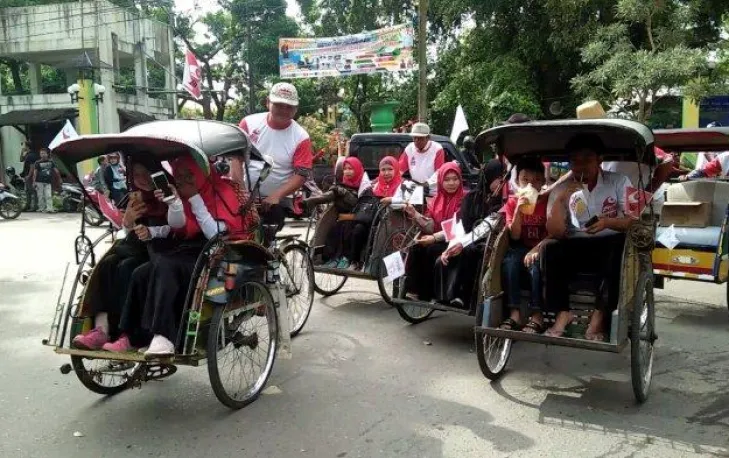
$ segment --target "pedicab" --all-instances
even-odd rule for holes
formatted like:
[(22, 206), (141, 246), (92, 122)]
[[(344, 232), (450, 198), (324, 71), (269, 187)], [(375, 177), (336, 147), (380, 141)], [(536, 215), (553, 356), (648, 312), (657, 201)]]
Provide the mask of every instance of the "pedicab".
[[(509, 235), (503, 226), (486, 237), (488, 247), (484, 260), (484, 271), (478, 286), (479, 292), (475, 331), (476, 351), (479, 365), (484, 375), (491, 380), (496, 380), (505, 373), (514, 341), (520, 341), (615, 353), (622, 352), (630, 343), (632, 385), (636, 400), (641, 403), (647, 399), (652, 376), (654, 345), (656, 339), (655, 322), (654, 281), (651, 254), (654, 246), (656, 219), (650, 204), (640, 218), (634, 221), (627, 233), (622, 258), (620, 287), (615, 338), (608, 341), (594, 341), (581, 338), (575, 333), (568, 337), (556, 337), (499, 328), (506, 314), (501, 276), (502, 261), (508, 246)], [(655, 163), (653, 134), (645, 125), (632, 121), (603, 119), (536, 122), (501, 126), (484, 131), (478, 136), (477, 144), (480, 151), (492, 145), (504, 153), (512, 164), (520, 158), (529, 156), (551, 161), (566, 161), (565, 147), (570, 138), (579, 133), (593, 133), (600, 136), (608, 151), (603, 160), (642, 162), (652, 167)], [(576, 318), (576, 322), (585, 325), (592, 310), (607, 301), (603, 280), (599, 275), (581, 274), (570, 285), (570, 307)], [(545, 323), (552, 323), (555, 316), (545, 312)], [(550, 267), (542, 263), (543, 275), (549, 275)]]
[[(729, 182), (724, 178), (707, 178), (673, 183), (667, 186), (661, 210), (661, 220), (657, 232), (657, 243), (653, 255), (653, 269), (657, 288), (663, 288), (665, 278), (722, 284), (726, 283), (729, 276), (729, 237), (727, 233), (727, 226), (729, 219)], [(655, 145), (675, 155), (693, 152), (729, 152), (729, 128), (723, 127), (708, 128), (655, 130)], [(729, 307), (729, 284), (727, 284), (726, 296)]]
[[(387, 282), (387, 272), (381, 259), (392, 253), (403, 249), (413, 242), (418, 232), (411, 220), (403, 210), (404, 204), (400, 202), (389, 206), (378, 205), (369, 232), (367, 242), (360, 259), (356, 261), (361, 267), (344, 269), (324, 266), (324, 247), (327, 242), (327, 236), (337, 222), (339, 215), (334, 205), (328, 204), (322, 212), (313, 212), (309, 222), (305, 238), (309, 244), (309, 250), (314, 272), (314, 289), (326, 298), (339, 292), (349, 277), (376, 281), (381, 295), (388, 304), (392, 304), (392, 297), (397, 295), (397, 283)], [(400, 194), (406, 199), (411, 197), (418, 185), (414, 183), (402, 183)], [(335, 166), (335, 176), (337, 181), (341, 180), (344, 158), (340, 157)], [(364, 205), (373, 205), (371, 202)]]
[[(74, 371), (83, 385), (95, 393), (113, 395), (151, 380), (158, 380), (174, 374), (178, 365), (198, 366), (207, 365), (211, 385), (217, 398), (228, 407), (238, 409), (254, 401), (262, 391), (271, 373), (276, 355), (290, 359), (290, 337), (303, 327), (313, 302), (311, 271), (307, 253), (294, 236), (275, 237), (271, 227), (263, 226), (255, 240), (232, 240), (224, 234), (215, 236), (207, 242), (197, 259), (181, 317), (174, 356), (148, 359), (143, 353), (117, 353), (76, 349), (71, 346), (72, 337), (91, 328), (93, 320), (89, 315), (85, 299), (98, 284), (94, 268), (98, 241), (85, 246), (74, 277), (67, 285), (66, 276), (57, 304), (49, 336), (43, 343), (54, 348), (55, 353), (71, 356), (71, 363), (61, 366), (62, 373)], [(239, 156), (247, 167), (251, 159), (264, 160), (238, 127), (214, 121), (190, 120), (153, 121), (136, 126), (120, 134), (84, 136), (65, 142), (53, 152), (68, 170), (76, 170), (76, 163), (113, 151), (119, 151), (133, 158), (142, 155), (164, 161), (190, 154), (204, 170), (209, 172), (212, 159), (227, 156)], [(305, 298), (303, 311), (292, 310), (291, 305), (297, 296)], [(251, 187), (252, 197), (247, 205), (253, 205), (260, 181)], [(261, 175), (262, 181), (271, 169), (267, 163)], [(70, 287), (67, 301), (63, 301), (65, 286)], [(104, 256), (110, 255), (116, 249), (113, 245)], [(248, 210), (242, 207), (241, 214)]]

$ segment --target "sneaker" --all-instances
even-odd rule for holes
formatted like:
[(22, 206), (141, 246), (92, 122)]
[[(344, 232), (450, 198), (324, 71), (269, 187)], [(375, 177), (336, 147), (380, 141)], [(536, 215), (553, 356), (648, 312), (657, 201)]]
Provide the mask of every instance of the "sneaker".
[(72, 340), (73, 347), (90, 350), (100, 350), (105, 344), (109, 342), (109, 338), (102, 328), (97, 327), (84, 334), (78, 335)]
[(153, 338), (148, 350), (144, 353), (146, 357), (147, 356), (155, 357), (162, 356), (170, 356), (174, 355), (175, 351), (175, 347), (173, 343), (168, 339), (163, 336), (159, 335), (155, 335)]
[(118, 353), (122, 353), (136, 350), (131, 344), (128, 337), (126, 335), (122, 335), (119, 339), (112, 343), (107, 343), (102, 346), (102, 349), (108, 351)]
[(338, 261), (336, 268), (341, 269), (349, 269), (349, 268), (351, 264), (350, 262), (345, 256)]

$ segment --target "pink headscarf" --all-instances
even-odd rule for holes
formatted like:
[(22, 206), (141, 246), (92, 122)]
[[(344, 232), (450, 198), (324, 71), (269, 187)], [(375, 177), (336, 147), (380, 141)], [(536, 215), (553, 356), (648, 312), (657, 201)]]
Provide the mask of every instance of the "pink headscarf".
[[(453, 218), (460, 211), (461, 202), (465, 194), (462, 178), (462, 173), (459, 165), (455, 162), (447, 162), (438, 170), (437, 185), (438, 190), (437, 195), (428, 207), (430, 217), (434, 220), (436, 232), (442, 230), (441, 222)], [(448, 194), (443, 187), (443, 183), (446, 176), (451, 173), (455, 173), (458, 177), (460, 181), (459, 187), (454, 193)]]
[(345, 159), (343, 165), (349, 165), (354, 170), (354, 174), (351, 178), (343, 177), (342, 182), (345, 186), (355, 189), (359, 189), (362, 180), (364, 175), (364, 168), (362, 164), (358, 158), (349, 156)]
[(381, 174), (376, 180), (373, 189), (374, 195), (381, 198), (392, 197), (396, 192), (402, 181), (402, 175), (400, 169), (398, 160), (391, 156), (386, 156), (380, 161), (379, 166), (380, 170), (384, 165), (388, 165), (392, 167), (394, 171), (394, 176), (388, 183), (383, 179)]

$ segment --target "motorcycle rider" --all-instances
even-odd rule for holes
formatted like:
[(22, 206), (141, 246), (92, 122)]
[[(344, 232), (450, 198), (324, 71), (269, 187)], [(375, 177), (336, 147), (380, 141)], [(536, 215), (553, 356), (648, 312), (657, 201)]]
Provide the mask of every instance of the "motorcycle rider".
[[(260, 195), (263, 200), (260, 212), (264, 224), (276, 225), (279, 229), (283, 227), (287, 208), (292, 208), (290, 195), (302, 187), (310, 175), (313, 165), (313, 152), (311, 139), (305, 129), (294, 120), (299, 102), (297, 89), (289, 83), (277, 83), (272, 87), (266, 102), (269, 111), (250, 115), (241, 120), (239, 126), (249, 137), (254, 146), (264, 154), (272, 156), (274, 163), (269, 175), (260, 185)], [(231, 179), (243, 184), (245, 176), (244, 166), (239, 159), (231, 159)], [(252, 160), (249, 169), (251, 186), (256, 183), (264, 164)]]

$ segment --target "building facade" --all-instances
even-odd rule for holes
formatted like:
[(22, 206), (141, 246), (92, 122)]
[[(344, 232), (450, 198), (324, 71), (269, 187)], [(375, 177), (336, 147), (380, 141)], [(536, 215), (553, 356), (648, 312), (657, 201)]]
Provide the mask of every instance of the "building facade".
[[(72, 86), (79, 78), (82, 68), (90, 62), (93, 69), (86, 68), (85, 74), (93, 73), (93, 80), (105, 88), (103, 100), (96, 101), (98, 114), (97, 129), (98, 133), (116, 133), (137, 123), (152, 119), (166, 119), (174, 116), (174, 62), (171, 30), (168, 25), (145, 17), (135, 10), (119, 7), (105, 0), (85, 0), (78, 2), (19, 8), (0, 8), (0, 58), (8, 58), (28, 63), (27, 77), (30, 81), (29, 88), (22, 93), (10, 95), (8, 88), (0, 88), (0, 163), (3, 167), (20, 165), (20, 145), (27, 140), (36, 149), (47, 145), (68, 118), (77, 125), (78, 101), (74, 101), (68, 92), (44, 93), (41, 82), (41, 65), (47, 65), (65, 73), (67, 86)], [(149, 69), (152, 65), (164, 71), (164, 88), (158, 87), (149, 92)], [(127, 69), (127, 76), (133, 68), (133, 86), (119, 86), (123, 69)]]

